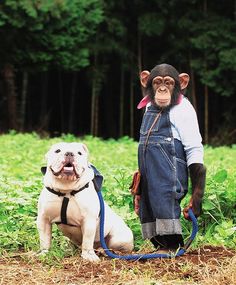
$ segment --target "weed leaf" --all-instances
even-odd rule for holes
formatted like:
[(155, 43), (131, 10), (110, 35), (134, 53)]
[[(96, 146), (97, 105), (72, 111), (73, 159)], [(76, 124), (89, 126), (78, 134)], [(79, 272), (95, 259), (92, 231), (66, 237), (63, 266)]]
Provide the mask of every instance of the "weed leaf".
[(225, 169), (221, 169), (223, 170), (218, 171), (213, 177), (214, 180), (219, 183), (223, 183), (227, 178), (228, 174), (226, 170)]

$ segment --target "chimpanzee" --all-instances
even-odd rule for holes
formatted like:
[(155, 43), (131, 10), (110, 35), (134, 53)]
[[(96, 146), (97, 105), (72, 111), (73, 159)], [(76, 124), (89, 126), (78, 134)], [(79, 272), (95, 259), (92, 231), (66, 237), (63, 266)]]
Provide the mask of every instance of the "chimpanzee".
[(196, 114), (195, 110), (183, 93), (189, 82), (189, 75), (185, 73), (180, 74), (174, 67), (168, 64), (161, 64), (155, 66), (150, 72), (146, 70), (141, 72), (140, 79), (145, 96), (138, 106), (140, 108), (146, 107), (141, 126), (138, 153), (138, 157), (139, 169), (141, 173), (140, 192), (134, 198), (135, 212), (140, 216), (143, 238), (148, 239), (162, 252), (171, 250), (175, 250), (183, 246), (182, 228), (180, 222), (180, 217), (181, 213), (180, 202), (186, 194), (188, 190), (188, 172), (190, 175), (192, 190), (192, 195), (189, 204), (183, 211), (184, 217), (189, 220), (188, 209), (192, 208), (194, 214), (198, 217), (201, 213), (202, 200), (204, 193), (206, 170), (203, 164), (203, 147)]

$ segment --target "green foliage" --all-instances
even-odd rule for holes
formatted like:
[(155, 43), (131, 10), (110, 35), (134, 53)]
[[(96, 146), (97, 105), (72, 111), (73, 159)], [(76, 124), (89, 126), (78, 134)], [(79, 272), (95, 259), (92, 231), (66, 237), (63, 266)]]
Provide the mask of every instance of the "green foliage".
[(218, 245), (226, 245), (232, 247), (236, 247), (236, 227), (235, 229), (236, 221), (236, 171), (235, 173), (236, 150), (235, 146), (230, 147), (220, 147), (216, 148), (208, 147), (205, 148), (205, 163), (207, 167), (207, 180), (203, 208), (203, 213), (198, 220), (200, 231), (202, 235), (197, 238), (200, 243), (206, 243)]
[(108, 52), (113, 59), (114, 53), (120, 57), (122, 65), (128, 62), (127, 67), (132, 68), (133, 73), (137, 71), (136, 60), (139, 55), (135, 52), (140, 41), (144, 45), (143, 57), (149, 50), (149, 45), (154, 47), (149, 56), (153, 66), (158, 61), (164, 60), (183, 67), (187, 70), (190, 63), (202, 83), (210, 87), (214, 92), (226, 96), (230, 96), (234, 94), (236, 64), (235, 47), (235, 21), (233, 17), (234, 6), (231, 0), (226, 3), (213, 3), (206, 1), (207, 7), (200, 1), (178, 1), (174, 0), (170, 1), (157, 0), (143, 1), (139, 0), (133, 1), (71, 0), (20, 0), (16, 1), (10, 0), (5, 0), (0, 2), (0, 36), (2, 40), (0, 51), (0, 64), (9, 63), (16, 64), (19, 69), (31, 68), (31, 70), (39, 69), (47, 69), (51, 64), (62, 69), (76, 70), (89, 65), (89, 56), (97, 54), (101, 65), (109, 61)]
[[(33, 250), (37, 251), (39, 247), (38, 234), (36, 228), (37, 204), (38, 197), (42, 188), (42, 176), (39, 169), (45, 164), (44, 156), (52, 144), (61, 141), (71, 142), (76, 141), (81, 141), (85, 143), (90, 151), (90, 161), (97, 167), (104, 177), (103, 192), (104, 198), (113, 209), (126, 220), (134, 233), (136, 250), (143, 246), (139, 220), (134, 213), (129, 188), (133, 173), (137, 167), (137, 143), (128, 137), (124, 137), (118, 140), (110, 139), (106, 141), (95, 137), (89, 136), (78, 138), (68, 133), (57, 138), (41, 138), (36, 134), (18, 134), (13, 131), (7, 135), (0, 135), (0, 162), (1, 166), (0, 187), (0, 244), (1, 251)], [(206, 244), (206, 243), (236, 247), (236, 170), (236, 147), (226, 147), (213, 148), (205, 147), (205, 160), (207, 168), (207, 184), (203, 208), (203, 214), (199, 219), (199, 233), (195, 245)], [(53, 225), (53, 249), (47, 261), (66, 256), (76, 254), (76, 251), (57, 229), (57, 227)], [(182, 218), (184, 235), (188, 236), (192, 224)], [(182, 202), (182, 208), (189, 202), (189, 196)]]
[(165, 20), (162, 14), (155, 13), (151, 12), (153, 13), (148, 13), (141, 15), (141, 17), (139, 19), (139, 29), (143, 35), (150, 36), (159, 36), (163, 33), (165, 25)]
[[(230, 96), (234, 94), (236, 67), (235, 48), (236, 40), (234, 35), (236, 26), (236, 23), (221, 16), (211, 16), (213, 15), (204, 18), (195, 25), (190, 26), (194, 34), (190, 37), (190, 42), (195, 52), (194, 58), (191, 62), (192, 67), (200, 77), (201, 82), (211, 88), (215, 92), (224, 96)], [(225, 73), (230, 71), (229, 76), (225, 77)]]
[(59, 66), (63, 69), (68, 70), (77, 70), (89, 64), (89, 51), (87, 47), (88, 41), (92, 40), (91, 36), (95, 34), (97, 26), (103, 19), (102, 2), (99, 0), (72, 0), (60, 1), (54, 0), (46, 1), (22, 0), (16, 1), (6, 0), (1, 2), (0, 7), (0, 37), (4, 38), (4, 42), (1, 46), (0, 53), (1, 63), (11, 63), (16, 65), (21, 68), (24, 67), (29, 67), (36, 69), (47, 69), (50, 65)]

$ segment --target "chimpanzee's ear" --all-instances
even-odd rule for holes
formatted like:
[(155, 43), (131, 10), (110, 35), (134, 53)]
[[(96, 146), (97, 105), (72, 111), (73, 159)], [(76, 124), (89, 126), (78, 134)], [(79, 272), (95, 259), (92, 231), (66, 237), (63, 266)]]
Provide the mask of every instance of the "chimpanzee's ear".
[(181, 90), (185, 89), (188, 85), (190, 78), (188, 74), (186, 73), (181, 73), (180, 75), (179, 73), (179, 78)]
[(142, 86), (145, 87), (146, 87), (147, 83), (150, 73), (149, 71), (145, 70), (141, 72), (140, 75), (140, 81)]

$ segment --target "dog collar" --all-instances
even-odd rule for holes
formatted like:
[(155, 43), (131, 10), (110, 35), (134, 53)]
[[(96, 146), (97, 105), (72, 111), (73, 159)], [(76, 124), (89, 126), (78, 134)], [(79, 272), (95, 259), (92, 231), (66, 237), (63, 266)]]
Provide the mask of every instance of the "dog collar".
[[(68, 193), (64, 193), (56, 191), (53, 189), (49, 187), (46, 187), (47, 190), (52, 193), (58, 196), (58, 197), (62, 197), (66, 195)], [(78, 190), (72, 190), (69, 194), (73, 196), (79, 192), (80, 192), (85, 189), (89, 187), (89, 181), (87, 184)]]

